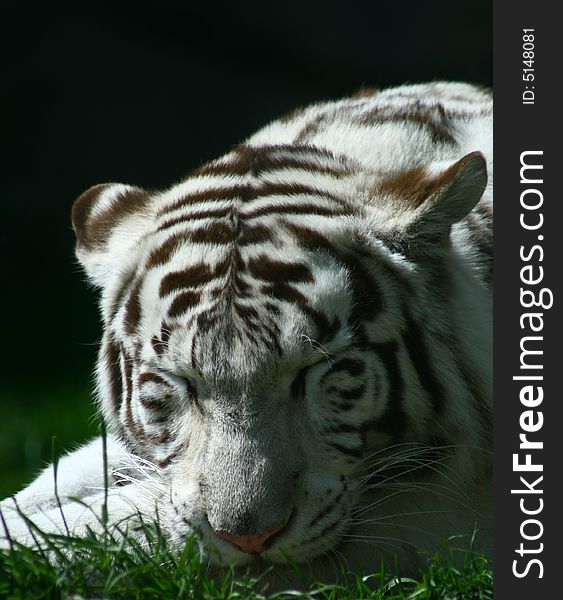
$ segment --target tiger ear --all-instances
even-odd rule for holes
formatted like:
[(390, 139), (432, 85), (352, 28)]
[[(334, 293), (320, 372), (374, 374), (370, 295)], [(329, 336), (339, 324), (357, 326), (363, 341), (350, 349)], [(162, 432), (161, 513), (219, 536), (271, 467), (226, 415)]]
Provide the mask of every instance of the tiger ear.
[(147, 230), (150, 223), (149, 201), (151, 197), (149, 192), (137, 187), (113, 183), (95, 185), (82, 194), (75, 202), (72, 209), (72, 224), (76, 237), (76, 256), (86, 272), (91, 282), (100, 287), (105, 287), (113, 276), (119, 275), (134, 268), (137, 258), (136, 247), (140, 239)]
[(480, 152), (473, 152), (456, 161), (447, 163), (438, 163), (404, 172), (381, 181), (376, 188), (377, 195), (386, 197), (386, 221), (384, 227), (386, 235), (391, 238), (393, 243), (417, 251), (438, 244), (448, 238), (451, 226), (464, 218), (474, 208), (481, 198), (487, 185), (487, 168), (485, 159)]

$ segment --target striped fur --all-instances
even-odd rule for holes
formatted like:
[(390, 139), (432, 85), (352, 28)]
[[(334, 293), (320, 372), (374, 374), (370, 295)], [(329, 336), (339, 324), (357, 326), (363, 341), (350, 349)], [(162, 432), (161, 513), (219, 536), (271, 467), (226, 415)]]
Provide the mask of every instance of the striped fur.
[[(328, 561), (321, 556), (337, 548), (354, 569), (375, 567), (381, 556), (400, 552), (403, 565), (415, 561), (416, 549), (472, 529), (477, 518), (486, 529), (490, 472), (491, 379), (492, 105), (489, 93), (464, 84), (436, 83), (401, 87), (301, 109), (269, 125), (219, 159), (199, 168), (166, 192), (152, 192), (114, 183), (94, 187), (78, 199), (72, 212), (79, 259), (100, 290), (104, 330), (98, 366), (98, 389), (101, 408), (111, 430), (128, 452), (148, 460), (161, 470), (159, 513), (170, 537), (178, 543), (197, 530), (205, 553), (218, 564), (253, 560), (211, 530), (250, 535), (284, 523), (264, 557), (282, 563), (285, 551), (299, 561)], [(369, 541), (375, 551), (366, 553), (362, 541)]]

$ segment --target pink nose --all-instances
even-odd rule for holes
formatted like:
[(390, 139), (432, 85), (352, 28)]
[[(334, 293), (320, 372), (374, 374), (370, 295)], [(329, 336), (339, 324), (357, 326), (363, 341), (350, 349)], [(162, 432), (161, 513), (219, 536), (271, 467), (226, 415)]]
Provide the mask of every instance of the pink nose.
[(235, 545), (244, 552), (251, 554), (257, 554), (266, 550), (264, 543), (272, 536), (283, 528), (283, 526), (273, 526), (256, 535), (235, 535), (225, 531), (219, 530), (215, 531), (216, 535)]

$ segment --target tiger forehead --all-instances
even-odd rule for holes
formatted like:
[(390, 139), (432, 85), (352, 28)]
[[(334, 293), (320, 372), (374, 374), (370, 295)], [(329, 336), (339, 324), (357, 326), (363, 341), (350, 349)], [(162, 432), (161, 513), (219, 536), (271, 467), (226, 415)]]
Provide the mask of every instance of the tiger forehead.
[[(158, 274), (158, 296), (164, 304), (170, 303), (167, 316), (171, 319), (179, 318), (191, 309), (198, 309), (197, 325), (201, 328), (209, 326), (210, 314), (220, 318), (232, 313), (246, 325), (252, 324), (258, 327), (268, 319), (275, 320), (280, 318), (282, 306), (298, 308), (314, 321), (316, 333), (331, 328), (330, 319), (326, 314), (338, 310), (333, 304), (342, 302), (342, 298), (348, 296), (348, 273), (343, 264), (331, 257), (293, 254), (289, 257), (274, 256), (262, 249), (248, 256), (236, 249), (217, 253), (212, 258), (200, 253), (194, 260), (194, 253), (187, 251), (185, 255), (179, 254), (166, 271)], [(317, 309), (317, 305), (322, 306), (323, 312)]]
[[(157, 233), (145, 263), (154, 301), (144, 303), (149, 306), (158, 306), (161, 333), (157, 335), (157, 345), (167, 336), (166, 331), (187, 325), (198, 337), (216, 329), (219, 323), (246, 341), (249, 346), (266, 347), (278, 356), (284, 352), (280, 340), (296, 332), (322, 344), (331, 340), (347, 320), (359, 321), (365, 313), (371, 318), (380, 310), (381, 298), (379, 285), (368, 268), (362, 265), (362, 253), (367, 252), (351, 228), (345, 236), (338, 225), (324, 220), (322, 233), (305, 223), (279, 215), (270, 217), (267, 223), (247, 225), (245, 218), (207, 220), (176, 231), (163, 242)], [(259, 237), (260, 241), (240, 244), (253, 236)], [(288, 322), (286, 336), (281, 325), (285, 318)], [(199, 362), (206, 362), (211, 358), (201, 356)], [(199, 348), (211, 347), (206, 342)], [(270, 241), (275, 236), (275, 244)]]
[(160, 331), (154, 347), (160, 350), (172, 330), (176, 334), (170, 341), (171, 351), (175, 349), (183, 363), (193, 368), (213, 370), (208, 375), (218, 376), (224, 365), (236, 362), (244, 372), (255, 372), (261, 364), (277, 362), (280, 357), (294, 357), (298, 363), (303, 353), (313, 345), (331, 344), (340, 337), (352, 300), (348, 270), (335, 256), (307, 252), (273, 253), (272, 248), (256, 247), (250, 252), (236, 248), (221, 248), (211, 253), (204, 251), (200, 244), (188, 244), (172, 256), (166, 269), (155, 271), (155, 286), (161, 318)]
[(169, 348), (172, 352), (169, 356), (178, 372), (196, 373), (216, 392), (238, 390), (242, 393), (269, 386), (274, 379), (294, 376), (300, 369), (321, 362), (330, 363), (332, 357), (348, 348), (352, 342), (353, 334), (351, 328), (339, 318), (331, 320), (332, 330), (326, 330), (317, 335), (311, 332), (311, 326), (294, 311), (281, 311), (276, 320), (263, 313), (258, 320), (244, 323), (223, 313), (195, 321), (192, 326), (180, 327), (174, 331)]
[[(312, 230), (283, 218), (273, 217), (266, 223), (250, 223), (234, 208), (229, 218), (206, 219), (195, 224), (186, 220), (185, 226), (164, 239), (156, 232), (153, 236), (144, 261), (144, 271), (149, 274), (155, 272), (161, 275), (158, 290), (160, 298), (165, 298), (182, 290), (193, 289), (212, 293), (214, 300), (226, 295), (238, 298), (247, 298), (256, 293), (257, 289), (267, 295), (273, 295), (301, 305), (306, 299), (300, 296), (295, 286), (315, 284), (319, 275), (329, 270), (335, 272), (344, 268), (337, 245), (331, 242), (329, 233), (320, 235)], [(190, 298), (196, 298), (192, 292)]]
[[(357, 262), (357, 241), (349, 217), (356, 213), (346, 198), (347, 186), (326, 186), (323, 177), (329, 177), (332, 182), (344, 179), (350, 167), (329, 152), (312, 147), (280, 146), (256, 149), (243, 145), (227, 156), (198, 170), (172, 190), (157, 197), (158, 210), (154, 229), (149, 237), (141, 272), (147, 275), (157, 296), (163, 331), (187, 326), (194, 334), (192, 363), (216, 364), (215, 338), (224, 337), (223, 349), (228, 347), (230, 338), (237, 335), (248, 347), (265, 348), (278, 355), (284, 352), (282, 339), (298, 333), (322, 344), (332, 339), (341, 327), (352, 304), (374, 304), (379, 295), (365, 289), (370, 283)], [(284, 178), (287, 170), (299, 170), (299, 177)], [(218, 335), (218, 327), (230, 333), (225, 337)], [(285, 332), (281, 322), (289, 319)]]
[(179, 270), (167, 273), (161, 280), (158, 294), (163, 298), (179, 290), (190, 288), (201, 288), (213, 283), (224, 281), (224, 285), (214, 290), (214, 296), (218, 297), (221, 291), (228, 292), (237, 292), (237, 297), (247, 297), (248, 284), (240, 277), (244, 275), (248, 275), (265, 286), (263, 291), (268, 292), (273, 285), (280, 285), (285, 286), (298, 283), (313, 283), (315, 280), (312, 269), (303, 262), (295, 262), (273, 258), (264, 253), (246, 259), (228, 254), (223, 256), (214, 263), (202, 261)]

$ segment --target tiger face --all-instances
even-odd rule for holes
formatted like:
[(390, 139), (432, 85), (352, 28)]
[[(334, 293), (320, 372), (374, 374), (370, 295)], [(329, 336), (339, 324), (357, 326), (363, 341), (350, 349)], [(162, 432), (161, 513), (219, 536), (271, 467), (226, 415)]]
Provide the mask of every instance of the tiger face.
[[(486, 171), (482, 157), (475, 153), (428, 173), (416, 202), (400, 197), (400, 185), (393, 200), (372, 210), (357, 198), (392, 196), (393, 181), (366, 189), (354, 168), (344, 161), (309, 147), (259, 149), (246, 145), (165, 193), (155, 193), (116, 184), (97, 186), (78, 198), (73, 214), (78, 256), (93, 282), (101, 288), (104, 334), (97, 373), (102, 410), (112, 432), (135, 454), (157, 466), (159, 474), (159, 514), (169, 537), (179, 545), (195, 532), (204, 554), (217, 564), (244, 563), (258, 556), (273, 562), (306, 561), (335, 548), (352, 526), (360, 499), (368, 497), (384, 451), (408, 444), (435, 444), (455, 431), (467, 442), (476, 441), (464, 423), (475, 414), (455, 406), (445, 409), (449, 393), (463, 396), (464, 383), (451, 348), (449, 325), (430, 314), (437, 297), (436, 270), (446, 272), (453, 261), (448, 237), (449, 227), (474, 207), (485, 188)], [(293, 167), (300, 162), (307, 179), (329, 177), (339, 183), (323, 194), (318, 185), (280, 181), (278, 170), (284, 161)], [(451, 369), (444, 384), (439, 371)]]

